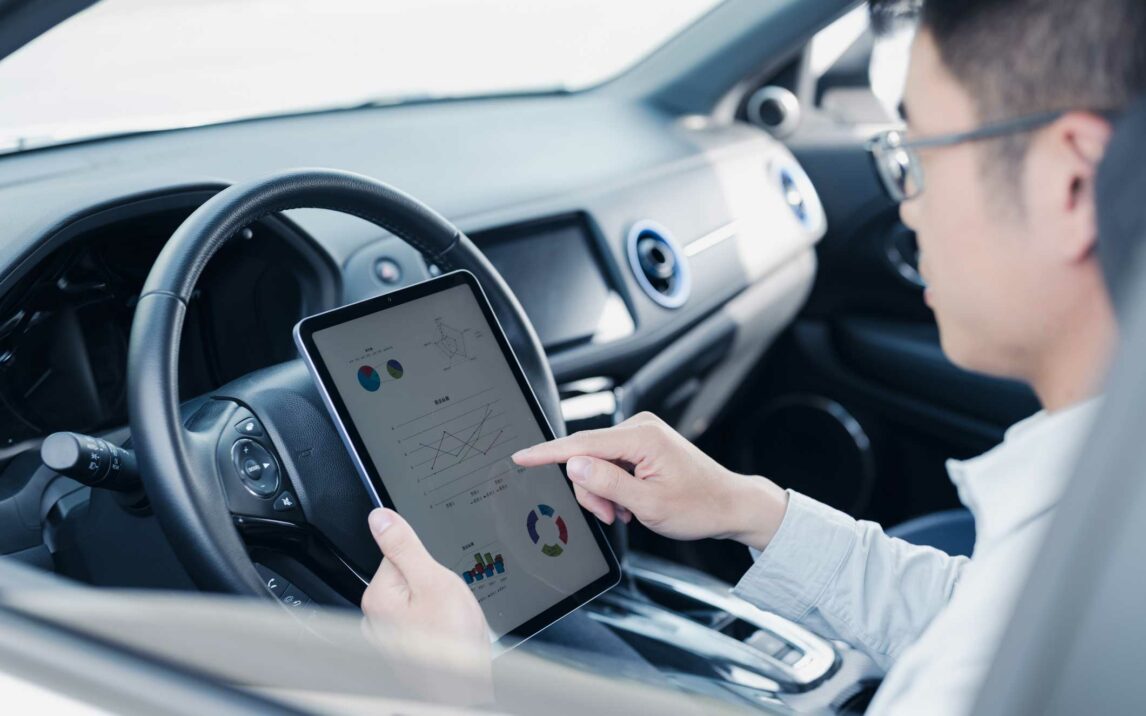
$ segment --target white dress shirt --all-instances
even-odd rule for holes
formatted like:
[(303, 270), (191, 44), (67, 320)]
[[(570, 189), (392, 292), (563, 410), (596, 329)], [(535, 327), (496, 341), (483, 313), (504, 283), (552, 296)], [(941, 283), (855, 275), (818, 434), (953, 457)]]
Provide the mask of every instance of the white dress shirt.
[(1052, 511), (1064, 490), (1099, 403), (1094, 399), (1052, 413), (1040, 412), (1010, 427), (1000, 445), (973, 460), (947, 462), (948, 471), (962, 501), (973, 513), (977, 534), (972, 558), (957, 557), (886, 536), (878, 524), (858, 520), (791, 490), (788, 509), (774, 538), (734, 589), (735, 595), (795, 621), (827, 637), (843, 640), (868, 654), (888, 672), (867, 714), (969, 714), (1051, 517)]

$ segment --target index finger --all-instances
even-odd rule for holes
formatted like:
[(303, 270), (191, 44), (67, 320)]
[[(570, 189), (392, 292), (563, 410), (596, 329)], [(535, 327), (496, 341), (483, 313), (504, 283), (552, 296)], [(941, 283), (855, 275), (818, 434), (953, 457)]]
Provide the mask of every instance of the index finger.
[(518, 465), (527, 467), (566, 462), (571, 458), (577, 456), (587, 456), (607, 460), (623, 460), (633, 463), (638, 462), (638, 453), (643, 447), (640, 432), (642, 425), (622, 425), (608, 428), (583, 431), (524, 449), (513, 454), (512, 459)]

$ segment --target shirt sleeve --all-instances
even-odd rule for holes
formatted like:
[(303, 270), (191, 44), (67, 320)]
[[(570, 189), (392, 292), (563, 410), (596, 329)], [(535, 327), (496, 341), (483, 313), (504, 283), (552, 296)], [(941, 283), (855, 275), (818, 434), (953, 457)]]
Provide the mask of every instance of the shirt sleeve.
[(858, 520), (796, 492), (790, 490), (788, 507), (777, 533), (732, 592), (737, 596), (798, 623), (826, 637), (843, 640), (865, 652), (886, 670), (920, 634), (949, 600), (968, 558), (954, 557), (930, 547), (912, 545), (900, 539), (888, 537), (877, 523)]

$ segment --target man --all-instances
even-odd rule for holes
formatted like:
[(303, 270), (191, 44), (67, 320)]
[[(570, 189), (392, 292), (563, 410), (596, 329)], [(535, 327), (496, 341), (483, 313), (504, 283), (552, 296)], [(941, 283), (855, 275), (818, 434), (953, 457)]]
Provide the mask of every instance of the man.
[[(1097, 406), (1096, 397), (1117, 338), (1116, 322), (1096, 256), (1095, 174), (1112, 130), (1107, 117), (1146, 89), (1146, 3), (1137, 0), (924, 0), (904, 94), (907, 134), (885, 133), (872, 144), (882, 181), (901, 204), (901, 219), (917, 233), (927, 301), (935, 313), (945, 354), (962, 367), (1029, 383), (1045, 409), (1009, 429), (1002, 444), (976, 459), (949, 463), (950, 476), (976, 520), (977, 540), (972, 560), (889, 538), (874, 524), (855, 519), (762, 478), (728, 472), (652, 415), (639, 415), (614, 428), (585, 432), (522, 451), (513, 458), (524, 467), (564, 461), (581, 504), (605, 521), (635, 519), (664, 536), (680, 539), (716, 537), (738, 540), (760, 554), (735, 591), (743, 598), (862, 649), (890, 670), (870, 713), (968, 713)], [(418, 541), (392, 512), (376, 512), (371, 521), (388, 562), (429, 572), (438, 569), (424, 552), (406, 560)], [(415, 608), (419, 593), (372, 585), (363, 604), (368, 615), (395, 618)], [(434, 615), (473, 612), (460, 587), (431, 594)], [(468, 620), (456, 633), (477, 630)]]

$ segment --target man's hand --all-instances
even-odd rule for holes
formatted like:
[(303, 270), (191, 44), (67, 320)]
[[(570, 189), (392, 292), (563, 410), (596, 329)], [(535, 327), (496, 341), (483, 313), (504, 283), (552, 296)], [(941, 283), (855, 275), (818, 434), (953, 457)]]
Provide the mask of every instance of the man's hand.
[(607, 524), (618, 518), (627, 522), (632, 515), (649, 528), (666, 537), (687, 540), (711, 537), (735, 539), (757, 549), (763, 549), (778, 529), (787, 505), (787, 493), (770, 481), (759, 477), (741, 475), (725, 469), (654, 415), (643, 412), (614, 427), (581, 432), (520, 451), (512, 459), (523, 467), (564, 462), (579, 502)]
[(361, 605), (371, 628), (380, 635), (379, 646), (397, 649), (393, 675), (416, 694), (432, 703), (473, 706), (493, 702), (492, 659), (487, 624), (480, 606), (471, 591), (460, 578), (435, 561), (406, 521), (391, 509), (372, 510), (368, 518), (369, 528), (385, 557), (363, 596)]
[(368, 519), (370, 530), (383, 554), (384, 558), (362, 599), (362, 610), (372, 622), (408, 629), (462, 643), (461, 647), (480, 653), (489, 651), (489, 636), (483, 612), (474, 595), (459, 576), (451, 572), (433, 559), (407, 522), (394, 511), (380, 508), (371, 512)]

